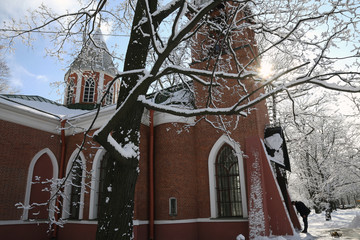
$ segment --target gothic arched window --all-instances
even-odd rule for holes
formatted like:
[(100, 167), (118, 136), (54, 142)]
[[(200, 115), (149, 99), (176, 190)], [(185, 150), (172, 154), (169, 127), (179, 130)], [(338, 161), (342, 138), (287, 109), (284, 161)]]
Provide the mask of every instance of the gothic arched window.
[(216, 180), (217, 208), (219, 217), (242, 217), (243, 215), (242, 203), (241, 188), (239, 170), (238, 159), (235, 154), (233, 149), (228, 145), (225, 144), (220, 150), (217, 156), (216, 163)]
[(83, 153), (78, 154), (76, 149), (72, 155), (67, 165), (66, 172), (69, 175), (66, 181), (64, 192), (65, 194), (63, 205), (63, 209), (62, 216), (63, 219), (83, 219), (83, 207), (85, 188), (84, 190), (85, 178), (86, 173), (84, 168), (85, 164), (84, 157)]
[(71, 170), (71, 184), (70, 197), (69, 195), (70, 200), (69, 215), (69, 219), (79, 219), (80, 217), (81, 196), (82, 192), (82, 184), (83, 176), (82, 178), (83, 170), (81, 164), (82, 163), (80, 159), (78, 159), (74, 162), (74, 166)]
[(67, 99), (66, 101), (67, 105), (71, 104), (73, 103), (74, 93), (74, 81), (72, 80), (68, 83), (67, 90)]
[[(106, 95), (105, 104), (106, 105), (111, 105), (113, 103), (114, 87), (115, 86), (111, 86), (111, 87), (108, 94)], [(108, 89), (108, 86), (107, 87)]]
[(90, 78), (86, 80), (84, 90), (84, 96), (83, 101), (86, 102), (94, 102), (95, 83), (93, 78)]
[(98, 194), (97, 210), (97, 219), (99, 215), (98, 214), (102, 212), (103, 205), (105, 202), (105, 188), (106, 190), (105, 178), (107, 166), (109, 162), (109, 157), (104, 157), (101, 162), (100, 164), (99, 181), (99, 185), (97, 194)]

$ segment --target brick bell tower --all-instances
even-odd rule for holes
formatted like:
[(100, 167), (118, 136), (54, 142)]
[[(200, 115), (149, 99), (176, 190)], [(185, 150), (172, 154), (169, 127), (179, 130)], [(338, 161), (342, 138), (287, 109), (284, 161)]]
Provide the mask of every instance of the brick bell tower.
[[(293, 235), (293, 227), (284, 203), (288, 199), (282, 199), (262, 142), (265, 128), (269, 121), (265, 99), (241, 113), (227, 116), (206, 116), (207, 121), (199, 121), (194, 130), (195, 137), (194, 141), (197, 157), (197, 164), (204, 166), (197, 169), (197, 174), (209, 177), (209, 192), (204, 191), (204, 195), (210, 196), (210, 202), (202, 202), (205, 206), (209, 204), (211, 222), (221, 225), (220, 229), (228, 229), (227, 233), (234, 232), (230, 239), (235, 237), (236, 232), (233, 227), (220, 221), (228, 218), (232, 219), (237, 231), (250, 239), (254, 239), (256, 236), (283, 235)], [(231, 1), (224, 1), (209, 13), (206, 24), (199, 29), (192, 39), (192, 68), (214, 72), (232, 73), (240, 76), (248, 71), (255, 71), (259, 68), (257, 60), (258, 56), (258, 50), (254, 31), (250, 28), (254, 23), (249, 6)], [(264, 89), (253, 92), (262, 85), (260, 81), (251, 77), (236, 79), (223, 78), (214, 76), (202, 78), (205, 82), (211, 83), (211, 87), (194, 80), (195, 105), (200, 108), (232, 108), (236, 103), (247, 104), (264, 93)], [(200, 5), (205, 4), (208, 0), (198, 0), (194, 2)], [(226, 131), (216, 131), (213, 127), (225, 130)], [(231, 173), (237, 176), (229, 182), (232, 177)], [(235, 220), (243, 221), (241, 224)]]
[[(231, 1), (224, 1), (209, 13), (208, 18), (208, 24), (204, 25), (195, 35), (192, 40), (192, 68), (203, 70), (231, 73), (239, 75), (246, 73), (246, 71), (256, 71), (259, 67), (256, 60), (258, 52), (254, 31), (249, 27), (253, 24), (249, 8), (246, 5), (242, 6)], [(253, 78), (235, 79), (226, 79), (218, 77), (203, 77), (205, 81), (214, 85), (212, 87), (206, 86), (194, 80), (195, 105), (200, 108), (206, 107), (213, 108), (222, 108), (231, 107), (242, 99), (242, 97), (253, 92), (256, 88), (257, 82)], [(247, 117), (235, 115), (221, 117), (222, 124), (218, 122), (220, 118), (212, 116), (208, 116), (209, 120), (226, 128), (233, 139), (239, 142), (241, 146), (245, 146), (245, 138), (248, 136), (256, 136), (263, 139), (265, 125), (269, 123), (267, 108), (264, 100), (242, 114)], [(264, 91), (259, 91), (242, 100), (240, 104), (244, 104), (258, 97)], [(207, 0), (199, 0), (194, 2), (200, 5), (204, 4)], [(229, 32), (228, 24), (234, 24)]]
[[(70, 108), (83, 109), (93, 109), (98, 104), (117, 72), (117, 70), (113, 62), (111, 54), (109, 52), (99, 25), (90, 38), (84, 40), (82, 49), (78, 56), (73, 62), (65, 75), (66, 88), (65, 92), (64, 105)], [(112, 86), (110, 91), (105, 100), (100, 104), (105, 105), (110, 105), (116, 103), (116, 96), (119, 86), (118, 82)]]

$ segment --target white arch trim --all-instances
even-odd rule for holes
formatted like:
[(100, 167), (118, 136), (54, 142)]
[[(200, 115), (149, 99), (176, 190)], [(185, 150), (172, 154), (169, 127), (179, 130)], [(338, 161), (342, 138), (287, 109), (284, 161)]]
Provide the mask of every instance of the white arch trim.
[[(26, 190), (24, 204), (25, 207), (23, 212), (22, 219), (22, 220), (26, 220), (28, 219), (29, 209), (26, 207), (30, 205), (31, 188), (34, 168), (36, 163), (40, 157), (44, 154), (48, 155), (51, 161), (52, 165), (52, 174), (53, 178), (57, 178), (58, 176), (58, 163), (56, 158), (52, 151), (48, 148), (45, 148), (37, 153), (32, 159), (29, 166), (28, 171)], [(49, 218), (53, 217), (54, 213), (54, 203), (53, 200), (50, 204), (49, 213)], [(55, 189), (52, 189), (50, 193), (51, 195), (54, 193)]]
[[(62, 218), (66, 220), (69, 216), (70, 204), (70, 198), (69, 198), (71, 191), (71, 185), (69, 184), (65, 184), (65, 191), (64, 189), (65, 196), (63, 202), (63, 207)], [(84, 205), (83, 207), (84, 199), (85, 187), (84, 183), (86, 176), (86, 171), (87, 170), (83, 169), (82, 174), (82, 185), (80, 199), (81, 205), (80, 203), (79, 215), (79, 219), (83, 219)], [(71, 169), (72, 164), (76, 157), (78, 153), (79, 149), (76, 149), (72, 154), (67, 164), (66, 171), (66, 176), (68, 175)], [(80, 158), (82, 162), (82, 166), (86, 166), (85, 158), (84, 154), (80, 151), (79, 158)], [(72, 176), (71, 177), (71, 173), (69, 177), (67, 180), (68, 182), (70, 181)]]
[(248, 217), (246, 192), (244, 164), (243, 163), (242, 152), (238, 143), (231, 139), (226, 135), (222, 135), (215, 143), (212, 148), (209, 155), (208, 162), (209, 179), (210, 201), (210, 206), (211, 218), (217, 218), (218, 216), (217, 202), (216, 187), (216, 172), (215, 165), (217, 156), (219, 151), (224, 144), (228, 144), (230, 146), (235, 150), (238, 161), (240, 179), (241, 193), (242, 203), (243, 215), (244, 219)]
[(98, 199), (100, 172), (101, 160), (102, 160), (107, 150), (101, 149), (97, 151), (93, 161), (92, 168), (91, 187), (90, 194), (89, 215), (89, 219), (96, 219), (98, 212), (97, 214), (98, 207), (97, 209)]

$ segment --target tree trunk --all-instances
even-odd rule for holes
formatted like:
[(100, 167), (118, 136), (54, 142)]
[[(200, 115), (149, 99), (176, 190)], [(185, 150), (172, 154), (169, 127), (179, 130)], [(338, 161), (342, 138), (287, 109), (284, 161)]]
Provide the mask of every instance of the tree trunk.
[[(98, 240), (116, 240), (127, 240), (132, 239), (133, 225), (134, 197), (136, 183), (139, 171), (139, 150), (137, 156), (121, 159), (117, 159), (110, 151), (106, 154), (103, 160), (108, 161), (106, 168), (105, 183), (106, 188), (103, 197), (101, 197), (102, 202), (99, 214), (98, 226), (96, 238)], [(139, 131), (143, 109), (144, 108), (138, 102), (131, 113), (122, 124), (122, 127), (117, 131), (113, 133), (113, 137), (120, 143), (125, 144), (132, 142), (135, 146), (139, 146)]]
[[(100, 203), (103, 207), (99, 213), (98, 225), (96, 239), (99, 240), (132, 240), (133, 228), (134, 196), (136, 183), (139, 171), (139, 150), (140, 126), (144, 108), (139, 102), (130, 102), (127, 106), (131, 105), (131, 110), (126, 111), (126, 113), (114, 128), (112, 136), (120, 145), (124, 146), (131, 142), (133, 145), (138, 147), (137, 156), (127, 158), (114, 153), (109, 149), (105, 149), (109, 151), (105, 156), (109, 162), (106, 168), (105, 185), (107, 189), (105, 196), (101, 198), (104, 202)], [(148, 54), (150, 43), (150, 38), (143, 34), (148, 33), (150, 28), (148, 24), (139, 25), (140, 21), (146, 16), (145, 9), (145, 0), (139, 0), (137, 3), (127, 52), (124, 65), (124, 71), (144, 68)], [(138, 76), (131, 76), (133, 77), (123, 78), (121, 83), (117, 107), (118, 108), (126, 101), (127, 97), (138, 81)], [(149, 3), (150, 12), (155, 12), (157, 5), (157, 1), (151, 0)], [(143, 94), (146, 94), (147, 89), (143, 89)]]
[(108, 157), (110, 168), (108, 168), (106, 172), (107, 176), (105, 181), (107, 188), (104, 195), (105, 204), (104, 204), (99, 213), (99, 219), (96, 239), (112, 239), (127, 240), (132, 238), (133, 224), (132, 225), (134, 204), (134, 194), (135, 186), (138, 174), (137, 167), (136, 168), (137, 159), (131, 159), (135, 162), (134, 166), (128, 167), (123, 166), (108, 154), (105, 156)]

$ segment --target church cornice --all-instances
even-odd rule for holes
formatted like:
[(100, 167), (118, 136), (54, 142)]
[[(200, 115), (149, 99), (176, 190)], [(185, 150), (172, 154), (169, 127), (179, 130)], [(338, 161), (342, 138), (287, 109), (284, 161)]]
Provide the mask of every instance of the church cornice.
[(6, 121), (10, 122), (29, 127), (43, 131), (48, 132), (55, 134), (59, 134), (60, 122), (61, 118), (52, 114), (40, 111), (40, 110), (17, 104), (18, 105), (8, 104), (0, 101), (0, 111), (1, 109), (0, 119)]
[[(61, 121), (66, 120), (65, 131), (65, 135), (69, 136), (86, 131), (91, 125), (97, 110), (88, 111), (84, 111), (84, 113), (75, 115), (70, 117), (68, 116), (62, 116), (50, 113), (22, 104), (15, 102), (10, 102), (2, 100), (0, 103), (0, 119), (6, 121), (14, 123), (36, 129), (58, 135), (60, 135), (61, 125)], [(195, 117), (190, 118), (182, 117), (160, 112), (155, 112), (154, 117), (154, 126), (170, 123), (174, 123), (195, 124)], [(93, 130), (97, 129), (104, 125), (113, 115), (116, 109), (116, 105), (104, 107), (100, 110), (100, 113), (93, 126)], [(145, 109), (141, 123), (146, 126), (149, 126), (149, 110)]]
[(112, 78), (115, 78), (116, 74), (110, 74), (110, 73), (103, 70), (87, 68), (83, 69), (71, 68), (66, 72), (64, 79), (67, 80), (70, 75), (74, 73), (78, 74), (79, 75), (83, 75), (84, 73), (86, 74), (91, 72), (93, 73), (97, 73), (106, 75)]

